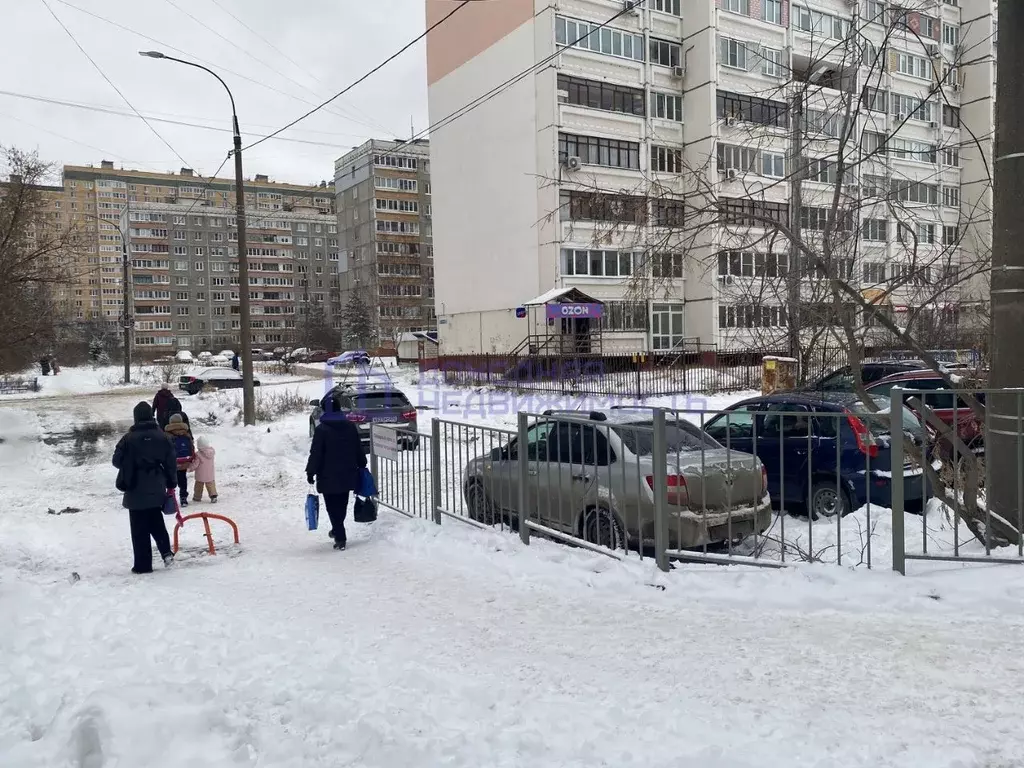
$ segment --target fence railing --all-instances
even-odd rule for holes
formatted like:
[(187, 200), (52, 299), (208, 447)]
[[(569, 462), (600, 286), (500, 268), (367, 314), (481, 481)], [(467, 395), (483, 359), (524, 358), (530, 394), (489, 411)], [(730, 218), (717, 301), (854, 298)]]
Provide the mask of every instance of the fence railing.
[[(903, 432), (907, 409), (898, 406), (905, 403), (928, 424), (927, 437), (921, 451), (927, 472), (924, 479), (936, 513), (924, 515), (909, 528), (900, 494), (892, 508), (893, 570), (906, 574), (906, 561), (1024, 564), (1024, 389), (923, 390), (893, 387), (889, 398), (893, 434)], [(894, 466), (914, 450), (913, 446), (894, 440), (892, 453)], [(905, 486), (906, 478), (893, 474), (893, 486)]]

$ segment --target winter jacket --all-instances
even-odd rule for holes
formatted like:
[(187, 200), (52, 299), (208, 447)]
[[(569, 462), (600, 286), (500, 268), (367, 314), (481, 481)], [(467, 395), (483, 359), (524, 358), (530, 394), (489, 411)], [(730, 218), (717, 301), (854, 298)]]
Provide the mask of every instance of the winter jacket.
[(346, 420), (322, 421), (315, 429), (306, 469), (307, 477), (315, 477), (318, 492), (325, 495), (339, 494), (356, 490), (359, 486), (360, 470), (368, 465), (357, 428), (354, 424)]
[(195, 454), (195, 443), (189, 425), (183, 422), (181, 423), (168, 423), (164, 430), (166, 434), (170, 436), (172, 440), (172, 444), (177, 443), (176, 438), (186, 438), (188, 442), (188, 458), (176, 458), (178, 469), (184, 470), (188, 468)]
[(173, 446), (167, 435), (161, 431), (157, 423), (151, 420), (134, 424), (118, 443), (113, 454), (112, 464), (119, 470), (117, 484), (118, 488), (124, 491), (122, 506), (130, 510), (143, 510), (163, 507), (167, 490), (177, 486), (176, 461)]
[(157, 422), (162, 429), (167, 425), (171, 411), (170, 408), (172, 401), (176, 401), (174, 394), (168, 389), (161, 389), (157, 393), (153, 401), (153, 410), (156, 416)]
[(204, 448), (197, 448), (191, 468), (195, 473), (195, 481), (203, 483), (215, 483), (215, 450), (211, 445)]

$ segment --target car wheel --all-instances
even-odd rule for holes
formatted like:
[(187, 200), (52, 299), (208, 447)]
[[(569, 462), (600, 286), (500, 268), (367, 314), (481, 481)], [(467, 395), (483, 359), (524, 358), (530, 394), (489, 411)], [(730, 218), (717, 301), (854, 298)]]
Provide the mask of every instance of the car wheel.
[(847, 491), (841, 488), (838, 493), (834, 482), (820, 481), (813, 485), (810, 502), (810, 514), (813, 520), (822, 517), (829, 518), (848, 515), (852, 511)]
[(580, 525), (582, 537), (587, 542), (613, 550), (623, 549), (625, 540), (621, 524), (612, 512), (603, 508), (590, 508), (585, 511)]
[(499, 522), (500, 516), (496, 511), (492, 501), (486, 492), (481, 481), (473, 480), (466, 484), (465, 493), (468, 515), (471, 520), (488, 525), (494, 525)]

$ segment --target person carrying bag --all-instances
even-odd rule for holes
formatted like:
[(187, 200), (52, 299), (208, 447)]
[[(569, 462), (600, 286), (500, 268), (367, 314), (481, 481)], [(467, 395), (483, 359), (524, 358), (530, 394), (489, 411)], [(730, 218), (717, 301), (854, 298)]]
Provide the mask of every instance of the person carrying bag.
[(336, 403), (329, 403), (333, 407), (321, 417), (321, 421), (315, 429), (305, 471), (308, 484), (315, 483), (317, 492), (323, 495), (328, 515), (332, 526), (330, 534), (334, 541), (334, 549), (345, 550), (347, 537), (344, 525), (350, 494), (360, 490), (361, 471), (367, 467), (367, 460), (357, 428), (340, 413)]
[(356, 498), (353, 511), (353, 520), (358, 523), (371, 523), (377, 520), (377, 503), (375, 499), (378, 493), (375, 481), (369, 469), (364, 467), (360, 473), (359, 486), (356, 490)]

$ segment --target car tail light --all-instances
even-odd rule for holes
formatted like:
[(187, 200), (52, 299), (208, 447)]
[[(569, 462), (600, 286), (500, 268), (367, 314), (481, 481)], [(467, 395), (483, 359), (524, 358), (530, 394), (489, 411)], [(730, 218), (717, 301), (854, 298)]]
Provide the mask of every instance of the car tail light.
[[(683, 475), (668, 475), (666, 479), (667, 489), (667, 500), (669, 504), (680, 506), (684, 506), (688, 505), (688, 492), (686, 480)], [(654, 489), (654, 477), (650, 475), (645, 477), (649, 488)]]
[(416, 420), (417, 416), (417, 411), (414, 409), (409, 409), (411, 410), (404, 411), (401, 415), (402, 420), (407, 421), (412, 421)]
[(346, 419), (351, 422), (356, 423), (363, 423), (368, 419), (365, 415), (353, 412), (351, 412), (346, 414)]
[(866, 425), (858, 418), (847, 411), (847, 419), (854, 433), (860, 452), (872, 458), (878, 457), (878, 446)]
[(193, 376), (186, 376), (185, 378), (187, 383), (192, 383), (196, 381), (196, 378)]

